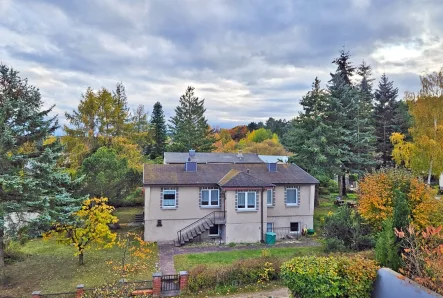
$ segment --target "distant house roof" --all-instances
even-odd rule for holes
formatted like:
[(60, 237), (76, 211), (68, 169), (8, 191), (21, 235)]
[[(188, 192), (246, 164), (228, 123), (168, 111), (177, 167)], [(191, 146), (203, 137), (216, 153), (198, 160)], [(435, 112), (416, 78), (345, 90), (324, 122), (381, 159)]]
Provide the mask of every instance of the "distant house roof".
[[(278, 164), (276, 172), (269, 172), (267, 164), (263, 163), (251, 164), (212, 164), (199, 164), (198, 168), (196, 172), (186, 172), (183, 164), (144, 164), (144, 170), (143, 181), (144, 185), (217, 185), (220, 183), (227, 185), (238, 183), (239, 184), (245, 183), (240, 181), (248, 181), (256, 186), (259, 182), (249, 177), (250, 176), (259, 180), (268, 185), (273, 184), (315, 184), (319, 181), (313, 177), (296, 165), (290, 164)], [(226, 176), (232, 169), (246, 174), (249, 169), (248, 177), (242, 174), (235, 172), (231, 172), (226, 179)]]
[(288, 163), (288, 156), (267, 155), (266, 155), (258, 155), (258, 156), (263, 162), (268, 163)]
[(200, 164), (207, 163), (232, 163), (230, 164), (244, 163), (248, 164), (253, 163), (263, 163), (263, 161), (259, 158), (257, 154), (249, 153), (237, 154), (239, 153), (210, 153), (196, 152), (194, 156), (190, 156), (189, 152), (164, 152), (164, 164), (184, 164), (189, 158), (194, 161)]
[(268, 183), (249, 174), (244, 172), (242, 172), (236, 169), (231, 169), (217, 184), (222, 187), (270, 187), (275, 185)]

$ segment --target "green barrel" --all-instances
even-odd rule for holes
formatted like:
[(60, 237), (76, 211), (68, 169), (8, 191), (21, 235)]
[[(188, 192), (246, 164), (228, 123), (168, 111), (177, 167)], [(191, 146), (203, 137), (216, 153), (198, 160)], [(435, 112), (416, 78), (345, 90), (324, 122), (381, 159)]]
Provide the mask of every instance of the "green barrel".
[(315, 230), (313, 229), (308, 229), (307, 232), (308, 235), (313, 235), (315, 232)]
[(272, 232), (266, 232), (266, 244), (271, 245), (275, 244), (276, 240), (276, 233)]

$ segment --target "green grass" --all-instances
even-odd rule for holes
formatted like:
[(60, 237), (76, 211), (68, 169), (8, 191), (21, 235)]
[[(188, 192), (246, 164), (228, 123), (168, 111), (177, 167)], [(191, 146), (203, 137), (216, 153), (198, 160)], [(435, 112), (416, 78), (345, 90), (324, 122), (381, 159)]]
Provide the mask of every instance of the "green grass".
[[(238, 260), (256, 258), (261, 256), (262, 249), (252, 249), (250, 250), (237, 250), (221, 252), (186, 254), (178, 255), (174, 256), (174, 263), (177, 271), (184, 270), (189, 270), (197, 265), (204, 264), (210, 266), (222, 266), (231, 264)], [(319, 246), (317, 247), (278, 247), (268, 248), (270, 252), (270, 255), (281, 259), (289, 259), (293, 257), (298, 256), (317, 254), (321, 254), (323, 251), (323, 247)]]
[(120, 207), (115, 210), (113, 214), (118, 217), (119, 221), (119, 223), (128, 223), (133, 222), (135, 214), (143, 213), (143, 207)]
[[(22, 246), (15, 245), (15, 251), (24, 256), (22, 261), (15, 261), (6, 266), (6, 273), (9, 279), (8, 286), (0, 290), (0, 297), (30, 297), (32, 291), (38, 290), (44, 293), (53, 293), (71, 291), (75, 291), (76, 285), (83, 284), (87, 287), (94, 287), (106, 283), (118, 281), (121, 277), (113, 271), (112, 266), (106, 262), (112, 261), (115, 264), (119, 264), (123, 255), (123, 250), (118, 247), (101, 250), (86, 250), (84, 258), (85, 264), (82, 266), (77, 265), (78, 256), (74, 256), (75, 251), (74, 247), (56, 243), (54, 240), (33, 239)], [(140, 272), (132, 273), (126, 277), (130, 280), (151, 279), (155, 264), (158, 260), (158, 251), (157, 246), (152, 244), (152, 258), (148, 261), (150, 269)]]

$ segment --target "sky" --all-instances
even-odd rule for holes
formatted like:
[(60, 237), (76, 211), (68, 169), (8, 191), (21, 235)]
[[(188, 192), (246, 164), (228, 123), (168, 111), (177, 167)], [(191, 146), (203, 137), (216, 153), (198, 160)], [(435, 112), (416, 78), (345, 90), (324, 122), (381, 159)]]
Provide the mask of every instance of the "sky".
[(219, 0), (132, 0), (128, 1), (114, 0), (0, 0), (0, 62), (14, 68), (33, 85), (39, 88), (46, 107), (56, 104), (53, 112), (59, 115), (60, 124), (65, 124), (64, 112), (75, 109), (87, 87), (114, 89), (117, 82), (124, 83), (131, 110), (142, 104), (150, 111), (155, 102), (160, 101), (169, 120), (187, 86), (194, 86), (197, 97), (205, 99), (206, 116), (212, 126), (229, 127), (254, 121), (264, 121), (270, 117), (292, 119), (301, 109), (299, 101), (310, 88), (315, 76), (320, 77), (324, 88), (335, 68), (331, 63), (343, 48), (351, 52), (353, 64), (358, 65), (364, 60), (372, 66), (376, 85), (384, 71), (399, 89), (399, 100), (405, 91), (418, 91), (420, 87), (419, 75), (440, 69), (443, 65), (443, 0)]

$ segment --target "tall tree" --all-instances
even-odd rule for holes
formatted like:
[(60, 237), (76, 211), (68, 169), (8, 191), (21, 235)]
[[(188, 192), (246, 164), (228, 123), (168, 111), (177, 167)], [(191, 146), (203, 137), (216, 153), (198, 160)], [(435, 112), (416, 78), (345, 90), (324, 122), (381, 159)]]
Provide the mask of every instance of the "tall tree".
[(38, 89), (28, 84), (26, 79), (22, 79), (17, 72), (4, 65), (0, 65), (0, 223), (0, 280), (5, 281), (5, 260), (4, 247), (6, 238), (16, 236), (15, 221), (10, 217), (14, 215), (27, 224), (29, 213), (37, 213), (38, 217), (30, 227), (35, 228), (47, 225), (54, 220), (65, 221), (69, 218), (69, 214), (77, 210), (81, 198), (77, 200), (71, 196), (70, 192), (78, 181), (71, 181), (69, 175), (59, 170), (56, 165), (56, 161), (60, 157), (62, 148), (58, 140), (47, 141), (48, 137), (52, 135), (58, 127), (56, 117), (49, 117), (53, 107), (46, 109), (42, 109), (43, 103)]
[(122, 136), (127, 135), (130, 129), (131, 124), (130, 119), (130, 114), (128, 106), (128, 102), (124, 86), (122, 82), (116, 84), (116, 89), (113, 93), (114, 104), (114, 108), (113, 110), (114, 114), (112, 118), (112, 124), (114, 129), (113, 136)]
[[(418, 173), (427, 172), (428, 176), (427, 182), (430, 184), (432, 175), (440, 175), (443, 171), (443, 68), (438, 72), (429, 73), (420, 77), (422, 87), (418, 94), (411, 93), (407, 93), (407, 102), (409, 107), (409, 111), (413, 118), (413, 124), (410, 130), (412, 141), (407, 143), (411, 146), (406, 146), (400, 141), (395, 142), (395, 133), (393, 136), (394, 146), (394, 150), (398, 150), (400, 145), (408, 150), (409, 154), (394, 154), (397, 163), (404, 162), (411, 167), (410, 168)], [(410, 159), (409, 161), (402, 160), (400, 157), (406, 157)]]
[[(337, 65), (336, 73), (340, 74), (343, 78), (344, 82), (349, 85), (353, 85), (351, 79), (354, 74), (355, 70), (355, 68), (350, 60), (351, 55), (350, 55), (349, 51), (345, 51), (344, 49), (340, 51), (340, 56), (332, 61), (332, 63)], [(331, 76), (333, 75), (331, 72)]]
[(167, 134), (165, 118), (162, 106), (160, 102), (156, 102), (153, 108), (152, 117), (150, 122), (152, 130), (153, 140), (153, 144), (151, 152), (151, 158), (163, 157), (165, 151), (167, 138)]
[(391, 166), (392, 162), (391, 156), (393, 147), (389, 139), (393, 132), (397, 132), (404, 133), (404, 131), (397, 131), (397, 127), (395, 121), (400, 122), (400, 120), (396, 111), (397, 107), (401, 105), (397, 103), (396, 99), (398, 94), (398, 88), (394, 88), (393, 81), (389, 81), (388, 77), (384, 74), (383, 74), (377, 88), (375, 91), (375, 101), (374, 118), (377, 152), (379, 156), (379, 164), (384, 167)]
[(208, 152), (212, 151), (215, 139), (213, 135), (213, 131), (210, 127), (204, 115), (206, 110), (204, 107), (204, 99), (200, 100), (194, 94), (194, 87), (189, 86), (184, 94), (180, 98), (179, 105), (175, 110), (175, 115), (170, 120), (170, 131), (171, 129), (173, 143), (171, 149), (175, 151), (185, 151), (193, 149), (203, 152)]

